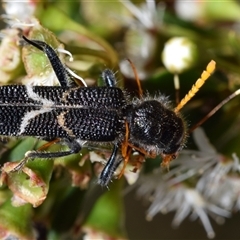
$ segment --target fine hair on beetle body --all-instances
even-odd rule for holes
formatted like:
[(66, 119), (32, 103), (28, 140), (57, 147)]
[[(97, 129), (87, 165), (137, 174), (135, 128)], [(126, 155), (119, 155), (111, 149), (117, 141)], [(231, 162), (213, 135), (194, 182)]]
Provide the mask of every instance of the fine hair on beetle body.
[(172, 108), (167, 97), (163, 95), (152, 97), (148, 94), (144, 97), (140, 94), (139, 98), (130, 99), (125, 91), (116, 86), (117, 82), (112, 70), (106, 69), (101, 73), (105, 85), (101, 87), (79, 87), (75, 82), (71, 81), (71, 77), (65, 66), (61, 62), (53, 48), (44, 42), (37, 40), (30, 40), (23, 35), (23, 40), (28, 44), (37, 48), (46, 54), (59, 81), (60, 86), (26, 86), (10, 85), (0, 87), (0, 135), (11, 136), (32, 136), (64, 143), (70, 150), (54, 152), (45, 152), (38, 150), (26, 152), (24, 159), (15, 167), (13, 171), (21, 170), (29, 159), (40, 158), (46, 159), (67, 156), (74, 153), (79, 153), (85, 143), (105, 144), (109, 143), (113, 146), (111, 155), (98, 178), (98, 183), (102, 186), (108, 186), (116, 169), (123, 162), (123, 167), (119, 176), (122, 176), (133, 149), (151, 158), (161, 155), (163, 159), (162, 166), (169, 166), (170, 161), (176, 157), (185, 144), (188, 133), (186, 124), (179, 110), (191, 99), (214, 70), (214, 63), (205, 71), (182, 101), (178, 104), (176, 108)]

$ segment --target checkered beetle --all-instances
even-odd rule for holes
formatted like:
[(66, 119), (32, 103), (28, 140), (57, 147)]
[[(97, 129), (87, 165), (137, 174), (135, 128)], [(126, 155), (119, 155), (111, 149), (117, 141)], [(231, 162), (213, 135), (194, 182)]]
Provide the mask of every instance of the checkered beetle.
[(80, 152), (82, 146), (86, 143), (111, 143), (113, 147), (112, 153), (99, 178), (98, 183), (103, 186), (107, 186), (114, 172), (123, 159), (125, 167), (132, 149), (134, 149), (145, 155), (153, 157), (159, 154), (163, 156), (163, 164), (168, 165), (170, 160), (183, 148), (187, 134), (186, 127), (179, 111), (183, 104), (178, 106), (175, 110), (170, 108), (166, 97), (161, 96), (153, 98), (149, 97), (143, 98), (137, 98), (131, 101), (125, 96), (124, 91), (116, 86), (116, 81), (113, 72), (108, 69), (104, 70), (102, 74), (105, 86), (99, 87), (79, 87), (71, 78), (66, 68), (61, 62), (56, 53), (49, 45), (44, 42), (36, 40), (30, 40), (23, 36), (25, 43), (32, 45), (44, 52), (48, 58), (61, 86), (28, 86), (12, 85), (0, 87), (0, 135), (15, 136), (31, 136), (51, 140), (58, 139), (70, 148), (66, 151), (51, 152), (33, 151), (29, 151), (25, 154), (25, 158), (16, 166), (14, 170), (19, 170), (24, 166), (28, 159), (41, 158), (52, 158), (61, 157)]

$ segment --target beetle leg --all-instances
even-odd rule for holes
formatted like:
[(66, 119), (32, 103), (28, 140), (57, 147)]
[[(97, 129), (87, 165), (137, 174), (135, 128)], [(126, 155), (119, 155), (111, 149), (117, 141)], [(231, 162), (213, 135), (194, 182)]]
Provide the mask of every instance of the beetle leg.
[[(42, 150), (42, 147), (39, 148), (41, 149), (29, 151), (25, 153), (25, 156), (19, 163), (11, 172), (20, 171), (28, 161), (30, 159), (41, 158), (45, 159), (49, 159), (66, 156), (77, 153), (81, 150), (81, 146), (78, 142), (74, 140), (72, 141), (69, 140), (66, 142), (70, 150), (66, 151), (52, 152), (43, 152), (39, 151)], [(43, 146), (45, 146), (44, 144)]]
[(128, 124), (129, 123), (125, 122), (125, 127), (126, 129), (124, 142), (122, 144), (122, 154), (124, 161), (124, 165), (118, 177), (119, 178), (121, 178), (123, 174), (129, 160), (132, 150), (131, 146), (130, 148), (128, 144), (129, 134), (129, 129)]
[(109, 87), (115, 87), (116, 85), (116, 79), (113, 72), (109, 69), (105, 69), (102, 73), (102, 78), (104, 81), (106, 86)]
[(54, 71), (57, 77), (59, 82), (62, 87), (75, 87), (77, 86), (74, 81), (71, 81), (71, 77), (63, 63), (60, 60), (55, 50), (50, 46), (44, 42), (43, 41), (35, 40), (30, 40), (24, 36), (21, 37), (29, 44), (35, 47), (44, 52), (49, 60)]
[(121, 163), (122, 159), (117, 156), (118, 151), (119, 147), (116, 145), (115, 144), (111, 155), (107, 163), (103, 169), (99, 177), (98, 182), (101, 186), (107, 186), (112, 177), (112, 176), (119, 165)]

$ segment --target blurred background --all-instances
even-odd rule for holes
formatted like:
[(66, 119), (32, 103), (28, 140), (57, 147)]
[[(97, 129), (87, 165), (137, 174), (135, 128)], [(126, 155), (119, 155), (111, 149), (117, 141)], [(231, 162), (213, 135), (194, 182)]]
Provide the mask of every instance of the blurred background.
[[(239, 162), (240, 150), (239, 97), (236, 96), (205, 122), (201, 130), (190, 133), (184, 148), (177, 159), (172, 162), (168, 171), (160, 168), (161, 158), (147, 159), (137, 173), (129, 174), (133, 168), (130, 162), (121, 180), (115, 179), (105, 189), (96, 184), (97, 178), (103, 167), (101, 160), (109, 157), (111, 147), (85, 148), (81, 153), (53, 161), (42, 161), (38, 159), (27, 164), (26, 170), (20, 173), (8, 174), (16, 161), (20, 160), (28, 150), (36, 149), (45, 143), (32, 138), (20, 139), (10, 139), (1, 143), (1, 175), (0, 226), (2, 239), (73, 239), (210, 239), (240, 239), (238, 230), (240, 202), (240, 166)], [(126, 59), (130, 59), (136, 67), (145, 96), (167, 96), (173, 108), (187, 93), (212, 59), (216, 62), (216, 70), (192, 100), (180, 111), (189, 129), (201, 120), (222, 101), (235, 92), (237, 96), (240, 83), (240, 5), (238, 1), (143, 1), (29, 1), (21, 2), (9, 1), (1, 3), (0, 85), (13, 84), (24, 84), (50, 86), (59, 84), (51, 67), (44, 55), (33, 48), (22, 46), (20, 36), (24, 35), (31, 39), (37, 39), (45, 42), (55, 49), (65, 49), (72, 54), (74, 61), (69, 61), (69, 55), (58, 52), (63, 63), (83, 79), (88, 86), (102, 85), (101, 72), (106, 68), (113, 69), (119, 86), (125, 90), (131, 99), (140, 95), (132, 68)], [(57, 151), (64, 148), (54, 145), (48, 149)], [(180, 85), (180, 89), (176, 90), (176, 85)]]

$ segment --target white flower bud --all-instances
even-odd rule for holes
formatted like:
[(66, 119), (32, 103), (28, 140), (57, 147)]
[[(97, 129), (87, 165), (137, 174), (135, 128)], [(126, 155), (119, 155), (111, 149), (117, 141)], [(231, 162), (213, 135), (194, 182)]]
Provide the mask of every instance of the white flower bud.
[(162, 53), (162, 59), (163, 63), (167, 69), (169, 71), (174, 74), (178, 74), (181, 73), (192, 66), (195, 62), (197, 58), (197, 46), (187, 38), (183, 37), (175, 37), (173, 38), (172, 38), (166, 42)]

